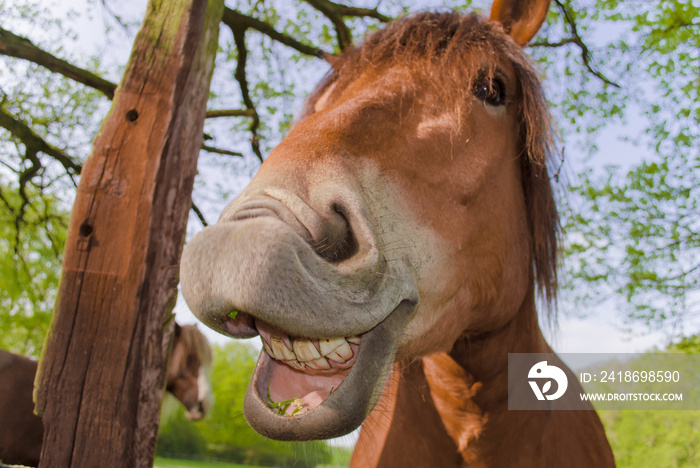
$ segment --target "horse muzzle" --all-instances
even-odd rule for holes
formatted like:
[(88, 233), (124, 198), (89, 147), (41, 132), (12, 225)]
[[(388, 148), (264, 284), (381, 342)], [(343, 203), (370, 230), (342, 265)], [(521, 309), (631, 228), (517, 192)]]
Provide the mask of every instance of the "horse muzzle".
[(181, 265), (182, 292), (192, 312), (208, 326), (228, 336), (243, 338), (260, 334), (264, 347), (245, 397), (245, 415), (252, 427), (265, 436), (285, 440), (305, 440), (335, 437), (350, 432), (360, 425), (375, 405), (391, 368), (402, 333), (418, 302), (417, 288), (408, 268), (402, 261), (387, 261), (380, 249), (370, 217), (358, 197), (327, 194), (311, 203), (286, 190), (270, 188), (258, 192), (247, 191), (226, 209), (217, 224), (206, 228), (192, 239), (184, 249)]

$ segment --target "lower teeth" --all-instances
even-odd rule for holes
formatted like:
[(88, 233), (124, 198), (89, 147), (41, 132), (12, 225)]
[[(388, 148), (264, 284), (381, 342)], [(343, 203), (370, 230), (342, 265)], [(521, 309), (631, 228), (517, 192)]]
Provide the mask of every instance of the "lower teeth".
[(269, 343), (261, 336), (263, 348), (273, 359), (283, 362), (295, 370), (328, 370), (332, 368), (332, 362), (339, 364), (345, 364), (354, 357), (354, 352), (349, 343), (359, 345), (361, 339), (356, 336), (345, 338), (331, 338), (318, 340), (318, 345), (308, 339), (288, 338), (291, 348), (286, 345), (285, 340), (278, 336), (269, 336)]

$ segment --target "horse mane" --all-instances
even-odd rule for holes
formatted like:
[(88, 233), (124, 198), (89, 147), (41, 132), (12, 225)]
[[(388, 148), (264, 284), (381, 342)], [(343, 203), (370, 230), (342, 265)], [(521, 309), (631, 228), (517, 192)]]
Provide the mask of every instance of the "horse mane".
[[(436, 73), (448, 74), (456, 82), (465, 84), (457, 88), (460, 95), (454, 96), (455, 89), (450, 89), (451, 99), (466, 98), (472, 91), (475, 80), (481, 77), (480, 64), (464, 59), (475, 50), (486, 52), (490, 56), (502, 55), (513, 64), (519, 86), (520, 150), (522, 165), (522, 183), (525, 196), (528, 223), (531, 238), (534, 275), (537, 293), (544, 303), (551, 318), (555, 309), (557, 284), (557, 267), (559, 220), (547, 168), (554, 151), (551, 119), (539, 76), (532, 61), (504, 31), (501, 25), (482, 18), (475, 14), (461, 15), (455, 12), (434, 12), (428, 11), (409, 15), (388, 24), (385, 28), (369, 34), (360, 46), (348, 50), (332, 61), (332, 68), (307, 100), (299, 121), (313, 114), (316, 101), (328, 91), (330, 101), (365, 71), (401, 64), (430, 76)], [(495, 70), (485, 70), (489, 75)]]
[(210, 368), (212, 364), (212, 353), (210, 345), (207, 339), (195, 325), (176, 325), (176, 331), (175, 342), (173, 348), (173, 354), (178, 346), (182, 346), (185, 356), (196, 356), (203, 367)]

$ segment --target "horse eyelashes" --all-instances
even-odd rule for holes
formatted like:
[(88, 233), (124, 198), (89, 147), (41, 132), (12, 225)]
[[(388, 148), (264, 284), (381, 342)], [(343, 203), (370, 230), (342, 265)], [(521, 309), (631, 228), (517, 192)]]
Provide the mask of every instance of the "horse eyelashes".
[(502, 79), (496, 77), (491, 78), (479, 78), (476, 85), (474, 88), (474, 94), (476, 98), (489, 105), (494, 106), (500, 106), (505, 104), (506, 100), (506, 90)]

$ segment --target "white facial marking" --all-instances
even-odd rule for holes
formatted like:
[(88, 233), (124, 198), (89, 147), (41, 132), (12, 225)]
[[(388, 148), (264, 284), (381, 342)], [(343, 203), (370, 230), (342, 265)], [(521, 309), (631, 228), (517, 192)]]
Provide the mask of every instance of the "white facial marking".
[[(450, 282), (453, 273), (450, 269), (452, 251), (442, 238), (425, 223), (418, 219), (402, 197), (396, 196), (404, 190), (391, 177), (390, 173), (382, 173), (371, 161), (366, 161), (362, 168), (357, 170), (356, 174), (365, 192), (364, 200), (371, 217), (372, 228), (377, 232), (378, 249), (384, 254), (387, 262), (394, 264), (400, 263), (413, 272), (410, 275), (416, 278), (421, 296), (417, 313), (408, 324), (401, 339), (400, 348), (410, 346), (412, 350), (403, 350), (411, 354), (449, 350), (453, 343), (447, 341), (417, 345), (422, 342), (421, 337), (441, 322), (449, 307), (442, 299), (444, 294), (440, 286)], [(448, 112), (434, 120), (428, 120), (426, 125), (452, 125)]]
[(210, 391), (208, 379), (207, 380), (205, 369), (202, 367), (199, 368), (198, 383), (198, 401), (202, 402), (206, 399)]
[(319, 112), (327, 107), (329, 98), (336, 84), (333, 84), (318, 98), (314, 106), (314, 111)]
[(417, 138), (426, 138), (437, 131), (442, 132), (456, 133), (458, 130), (458, 123), (454, 114), (450, 112), (446, 112), (436, 117), (429, 118), (420, 122), (417, 127)]

